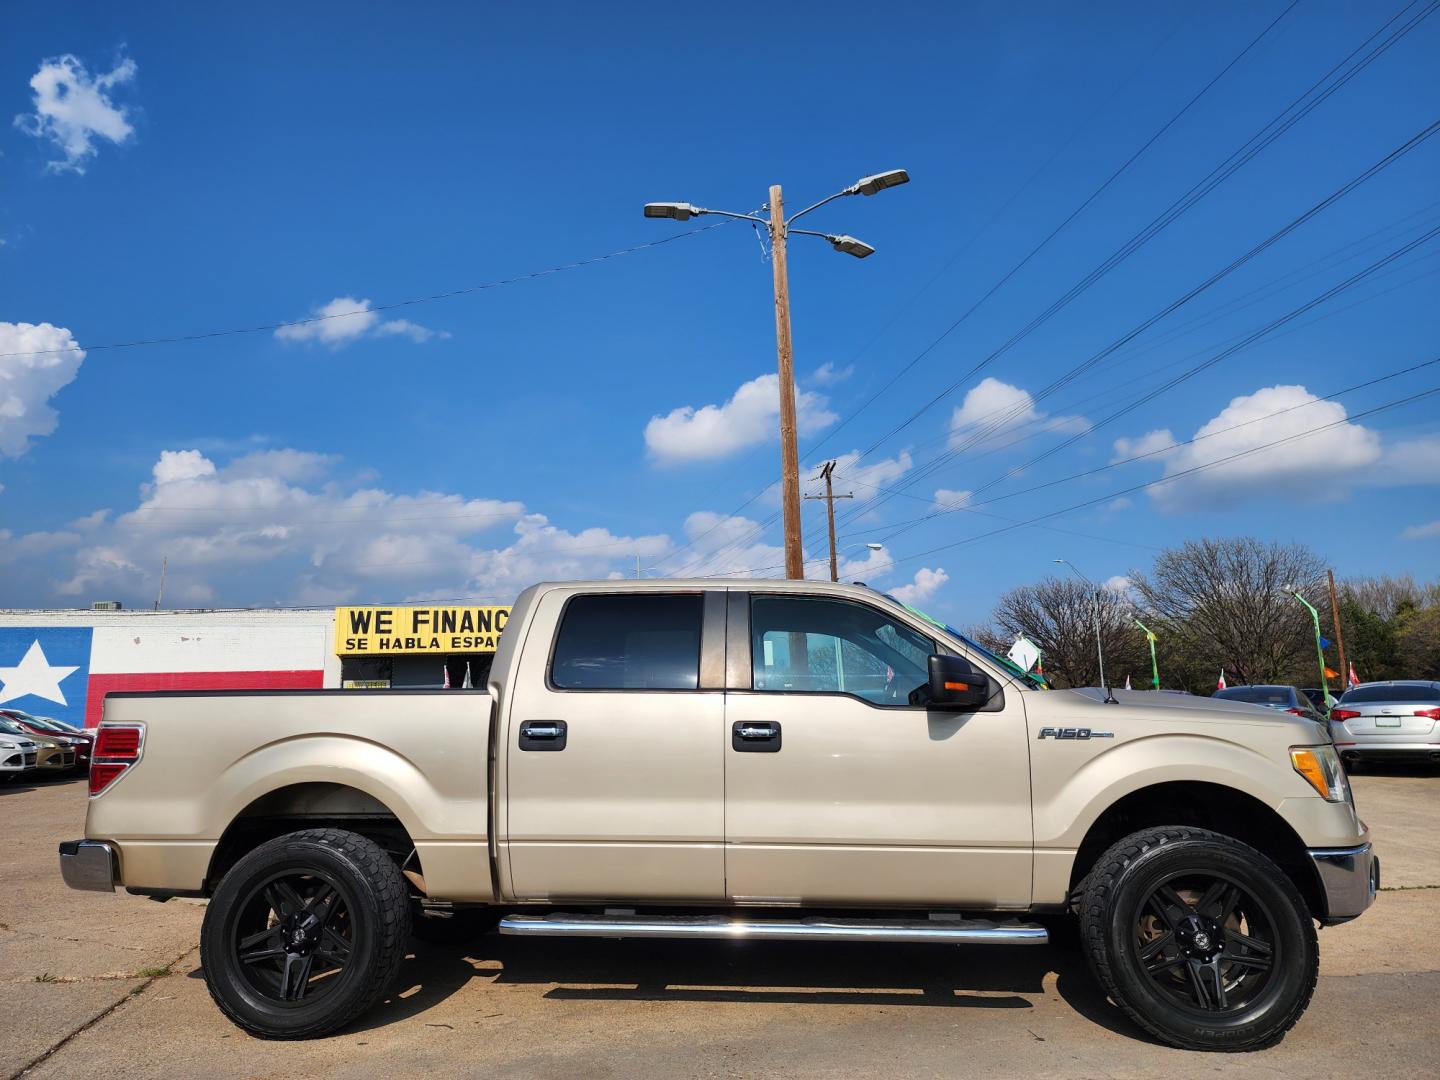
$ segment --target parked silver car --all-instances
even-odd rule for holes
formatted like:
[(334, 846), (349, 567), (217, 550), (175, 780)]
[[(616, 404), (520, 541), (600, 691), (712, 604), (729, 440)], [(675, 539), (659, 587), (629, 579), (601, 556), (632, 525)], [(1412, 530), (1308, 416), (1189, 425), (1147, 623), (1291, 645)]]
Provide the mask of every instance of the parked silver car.
[(1365, 683), (1347, 690), (1330, 712), (1331, 730), (1335, 744), (1345, 762), (1351, 765), (1365, 760), (1428, 761), (1440, 764), (1440, 682), (1416, 680)]
[(38, 755), (38, 748), (35, 742), (27, 736), (18, 736), (0, 730), (0, 781), (16, 778), (36, 768)]

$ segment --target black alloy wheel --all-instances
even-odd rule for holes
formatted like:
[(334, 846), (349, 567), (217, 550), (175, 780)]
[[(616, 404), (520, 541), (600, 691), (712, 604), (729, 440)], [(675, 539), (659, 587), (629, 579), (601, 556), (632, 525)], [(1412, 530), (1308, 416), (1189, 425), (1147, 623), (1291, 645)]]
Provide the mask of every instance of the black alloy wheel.
[(236, 958), (250, 985), (261, 995), (280, 1004), (294, 1004), (324, 996), (339, 985), (352, 952), (350, 906), (340, 886), (323, 874), (282, 873), (253, 887), (243, 903), (231, 935)]
[(1172, 874), (1154, 888), (1142, 906), (1136, 922), (1138, 959), (1157, 989), (1172, 998), (1180, 1006), (1205, 1014), (1241, 1013), (1262, 996), (1276, 966), (1284, 961), (1276, 939), (1273, 919), (1261, 901), (1230, 878), (1203, 873)]

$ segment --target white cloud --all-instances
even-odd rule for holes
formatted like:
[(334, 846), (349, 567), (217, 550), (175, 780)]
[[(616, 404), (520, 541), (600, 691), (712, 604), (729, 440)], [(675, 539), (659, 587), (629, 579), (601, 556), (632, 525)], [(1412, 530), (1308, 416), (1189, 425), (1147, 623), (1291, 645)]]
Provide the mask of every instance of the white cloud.
[[(777, 437), (779, 408), (778, 375), (766, 374), (742, 384), (728, 401), (720, 405), (682, 406), (663, 416), (654, 415), (646, 425), (644, 436), (649, 453), (662, 465), (727, 457), (749, 447), (759, 445)], [(802, 390), (796, 396), (797, 424), (800, 434), (809, 435), (833, 423), (839, 417), (827, 408), (827, 399), (817, 392)]]
[(55, 394), (75, 378), (85, 356), (69, 330), (46, 323), (37, 324), (0, 322), (0, 355), (0, 368), (0, 457), (17, 457), (29, 450), (31, 437), (49, 435), (58, 425), (58, 414), (47, 404)]
[(993, 377), (988, 377), (967, 392), (961, 404), (953, 412), (950, 423), (950, 444), (953, 449), (967, 444), (984, 445), (994, 442), (1024, 426), (1034, 427), (1031, 435), (1042, 431), (1079, 432), (1089, 430), (1090, 422), (1081, 416), (1050, 416), (1037, 409), (1031, 395), (1020, 387), (1005, 383)]
[(1126, 594), (1130, 591), (1132, 583), (1131, 578), (1125, 575), (1114, 575), (1107, 579), (1103, 584), (1103, 588), (1119, 594)]
[(34, 112), (18, 115), (14, 124), (27, 134), (53, 143), (65, 157), (47, 164), (49, 171), (71, 171), (83, 175), (88, 160), (97, 153), (96, 139), (104, 139), (117, 146), (131, 138), (134, 130), (125, 107), (116, 105), (111, 95), (115, 88), (132, 81), (138, 69), (132, 59), (123, 59), (108, 73), (91, 76), (81, 61), (71, 54), (43, 61), (29, 84), (34, 93)]
[(890, 590), (891, 595), (902, 602), (914, 606), (928, 602), (949, 579), (948, 573), (942, 568), (922, 568), (915, 573), (912, 583)]
[(1112, 513), (1121, 511), (1130, 508), (1133, 504), (1132, 500), (1127, 497), (1122, 496), (1111, 501), (1106, 506), (1106, 510)]
[(53, 592), (62, 597), (113, 595), (133, 601), (154, 595), (161, 557), (168, 558), (167, 594), (187, 603), (207, 603), (221, 596), (226, 603), (332, 603), (356, 598), (421, 599), (486, 595), (508, 601), (534, 580), (605, 576), (622, 570), (637, 554), (652, 562), (673, 548), (667, 535), (626, 536), (601, 528), (563, 529), (519, 502), (426, 491), (403, 495), (337, 478), (335, 456), (285, 449), (252, 453), (222, 464), (193, 449), (162, 451), (134, 508), (113, 518), (102, 510), (77, 522), (75, 534), (21, 538), (60, 575)]
[[(785, 559), (784, 547), (764, 542), (764, 529), (750, 518), (698, 510), (686, 518), (683, 529), (690, 546), (675, 559), (666, 562), (664, 570), (667, 576), (684, 577), (698, 576), (777, 577), (783, 575)], [(828, 576), (828, 563), (824, 571)]]
[(974, 492), (970, 490), (942, 489), (935, 490), (934, 497), (934, 509), (942, 511), (961, 510), (970, 503)]
[[(1231, 505), (1251, 497), (1269, 497), (1308, 502), (1337, 498), (1362, 479), (1381, 457), (1381, 442), (1378, 433), (1347, 420), (1345, 407), (1336, 401), (1321, 401), (1299, 385), (1279, 385), (1234, 398), (1222, 411), (1198, 429), (1195, 441), (1163, 456), (1166, 477), (1200, 466), (1210, 466), (1201, 472), (1149, 488), (1151, 497), (1162, 511), (1199, 510)], [(1217, 464), (1227, 457), (1309, 432), (1317, 433)], [(1337, 426), (1317, 430), (1335, 422)]]
[[(863, 557), (859, 551), (853, 551), (848, 559), (842, 551), (839, 561), (838, 576), (841, 581), (872, 581), (886, 576), (893, 570), (893, 556), (881, 545), (878, 550), (864, 549)], [(828, 575), (828, 563), (825, 568), (825, 574)]]
[(1158, 456), (1174, 444), (1175, 439), (1170, 429), (1158, 429), (1135, 438), (1122, 437), (1115, 440), (1113, 445), (1114, 453), (1110, 461), (1113, 464), (1136, 457), (1149, 456)]
[(1410, 540), (1440, 538), (1440, 519), (1425, 524), (1410, 526), (1404, 529), (1400, 535), (1401, 539)]
[(1440, 478), (1440, 468), (1436, 467), (1440, 459), (1440, 435), (1431, 435), (1398, 442), (1386, 448), (1378, 466), (1365, 475), (1365, 484), (1376, 486), (1399, 486), (1417, 484), (1433, 484)]
[(416, 342), (422, 343), (436, 337), (449, 338), (448, 332), (437, 332), (404, 319), (382, 321), (380, 314), (372, 308), (371, 300), (342, 296), (313, 309), (310, 318), (317, 321), (304, 321), (281, 326), (274, 332), (278, 340), (302, 343), (319, 343), (336, 350), (364, 337), (405, 336)]

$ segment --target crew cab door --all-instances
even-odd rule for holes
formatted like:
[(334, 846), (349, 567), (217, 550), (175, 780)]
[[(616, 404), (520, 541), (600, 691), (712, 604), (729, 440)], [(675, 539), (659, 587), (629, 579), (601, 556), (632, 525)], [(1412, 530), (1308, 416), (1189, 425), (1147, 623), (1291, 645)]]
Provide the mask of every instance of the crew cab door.
[(938, 648), (932, 637), (881, 608), (846, 599), (755, 591), (730, 595), (726, 754), (727, 889), (734, 900), (818, 904), (913, 904), (1021, 908), (1030, 904), (1033, 842), (1027, 730), (1017, 690), (992, 698), (991, 711), (949, 712), (909, 704), (909, 693), (928, 682), (928, 656)]
[(724, 593), (549, 591), (539, 599), (530, 637), (522, 644), (505, 738), (505, 779), (510, 890), (517, 899), (554, 900), (719, 900), (724, 898), (723, 806), (724, 802)]

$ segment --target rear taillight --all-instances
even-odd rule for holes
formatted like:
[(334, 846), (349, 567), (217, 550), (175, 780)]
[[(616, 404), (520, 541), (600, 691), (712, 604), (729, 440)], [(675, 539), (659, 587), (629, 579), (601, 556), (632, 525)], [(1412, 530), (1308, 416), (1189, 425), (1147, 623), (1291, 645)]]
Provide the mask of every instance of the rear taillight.
[(1335, 708), (1330, 711), (1330, 720), (1341, 722), (1361, 716), (1360, 712), (1353, 710)]
[(1305, 710), (1294, 707), (1290, 707), (1285, 710), (1287, 713), (1302, 717), (1306, 717), (1309, 715)]
[(1440, 720), (1440, 708), (1433, 708), (1429, 709), (1417, 710), (1414, 715), (1434, 720)]
[(111, 725), (102, 723), (97, 730), (96, 739), (92, 753), (89, 775), (89, 794), (95, 796), (101, 793), (139, 760), (144, 738), (144, 726), (139, 724)]

